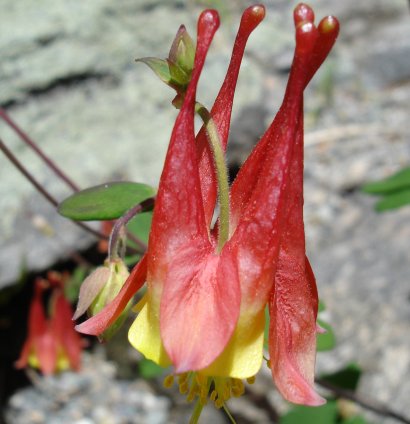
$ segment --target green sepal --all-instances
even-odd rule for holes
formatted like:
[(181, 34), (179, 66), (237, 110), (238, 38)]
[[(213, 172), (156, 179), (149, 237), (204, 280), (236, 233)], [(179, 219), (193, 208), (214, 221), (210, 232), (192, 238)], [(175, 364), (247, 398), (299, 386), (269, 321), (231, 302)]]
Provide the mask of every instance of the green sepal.
[(152, 70), (162, 81), (168, 85), (170, 85), (172, 79), (170, 70), (169, 65), (167, 60), (160, 59), (152, 57), (145, 57), (134, 60), (137, 62), (141, 62), (149, 66)]
[[(185, 93), (190, 82), (194, 64), (195, 52), (195, 46), (193, 41), (182, 24), (175, 37), (170, 50), (168, 58), (166, 60), (150, 57), (137, 59), (136, 61), (144, 63), (149, 66), (158, 77), (166, 84), (174, 89), (177, 93), (176, 99), (183, 99)], [(178, 108), (177, 104), (173, 102), (174, 106)]]

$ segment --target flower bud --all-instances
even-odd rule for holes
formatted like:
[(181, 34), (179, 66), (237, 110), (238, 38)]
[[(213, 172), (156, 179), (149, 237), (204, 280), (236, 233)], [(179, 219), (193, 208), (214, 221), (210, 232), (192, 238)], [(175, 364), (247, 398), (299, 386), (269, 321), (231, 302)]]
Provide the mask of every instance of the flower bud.
[[(107, 263), (102, 267), (97, 268), (83, 283), (80, 290), (79, 300), (77, 308), (73, 318), (76, 319), (86, 311), (89, 316), (94, 316), (115, 298), (123, 286), (129, 275), (128, 269), (121, 259), (116, 259)], [(105, 331), (99, 337), (100, 341), (110, 339), (123, 323), (132, 304), (130, 301), (116, 321)]]
[[(183, 98), (191, 78), (192, 71), (194, 66), (195, 48), (194, 42), (186, 30), (185, 26), (181, 25), (175, 37), (170, 50), (168, 58), (166, 60), (150, 57), (138, 59), (135, 61), (144, 63), (149, 66), (160, 79), (166, 84), (173, 88), (177, 93), (177, 98)], [(175, 107), (179, 108), (181, 102), (173, 102)]]

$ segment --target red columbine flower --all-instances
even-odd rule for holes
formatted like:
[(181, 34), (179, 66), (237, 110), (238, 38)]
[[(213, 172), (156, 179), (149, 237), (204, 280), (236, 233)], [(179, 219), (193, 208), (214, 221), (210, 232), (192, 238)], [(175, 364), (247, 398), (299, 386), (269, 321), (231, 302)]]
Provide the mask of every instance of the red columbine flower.
[[(20, 357), (15, 365), (19, 369), (29, 366), (40, 369), (43, 374), (48, 375), (70, 368), (77, 371), (80, 367), (83, 342), (75, 330), (71, 319), (72, 315), (72, 308), (64, 296), (62, 288), (63, 280), (61, 275), (54, 272), (49, 272), (47, 280), (38, 278), (35, 282), (34, 296), (30, 307), (28, 321), (28, 336), (23, 346)], [(48, 304), (49, 317), (46, 316), (45, 308), (43, 302), (43, 294), (45, 290), (51, 290), (50, 298)]]
[[(264, 311), (268, 305), (270, 314), (269, 349), (271, 368), (276, 385), (285, 398), (296, 403), (319, 405), (324, 401), (312, 388), (316, 345), (316, 319), (318, 303), (315, 279), (305, 254), (303, 215), (303, 91), (329, 52), (338, 34), (338, 21), (332, 17), (325, 18), (315, 28), (313, 10), (301, 3), (295, 10), (296, 42), (295, 54), (283, 103), (275, 119), (243, 166), (231, 188), (229, 225), (221, 218), (215, 228), (210, 228), (217, 195), (223, 191), (215, 178), (214, 154), (208, 146), (204, 128), (195, 139), (194, 128), (195, 92), (206, 53), (219, 23), (217, 12), (208, 10), (199, 17), (196, 55), (192, 76), (174, 127), (160, 182), (147, 253), (134, 270), (116, 299), (104, 311), (77, 327), (82, 332), (98, 335), (113, 322), (132, 296), (146, 281), (148, 290), (137, 308), (140, 312), (130, 330), (129, 339), (133, 346), (148, 358), (164, 366), (172, 364), (179, 379), (181, 391), (188, 394), (188, 400), (198, 397), (203, 404), (209, 394), (219, 408), (232, 395), (237, 396), (243, 392), (242, 379), (253, 379), (263, 361)], [(222, 150), (226, 148), (232, 104), (239, 68), (247, 38), (264, 17), (264, 6), (252, 6), (244, 12), (227, 75), (210, 114), (220, 138)], [(219, 234), (228, 230), (225, 240)]]

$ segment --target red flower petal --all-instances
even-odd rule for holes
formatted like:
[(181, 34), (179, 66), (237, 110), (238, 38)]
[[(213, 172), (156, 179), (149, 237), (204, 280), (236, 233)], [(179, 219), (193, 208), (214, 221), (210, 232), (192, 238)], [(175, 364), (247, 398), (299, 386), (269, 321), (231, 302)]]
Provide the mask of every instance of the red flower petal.
[(145, 254), (138, 264), (134, 268), (120, 291), (113, 301), (109, 303), (106, 307), (93, 317), (75, 327), (77, 331), (85, 334), (98, 335), (104, 332), (118, 317), (127, 304), (137, 291), (142, 287), (146, 280), (147, 270), (147, 258)]
[(161, 335), (166, 351), (175, 367), (175, 373), (199, 370), (208, 366), (221, 354), (233, 333), (239, 316), (240, 304), (240, 291), (236, 263), (230, 251), (223, 249), (221, 255), (214, 254), (208, 245), (197, 242), (192, 242), (175, 252), (175, 259), (169, 268), (167, 277), (162, 294), (160, 316)]
[[(307, 5), (303, 11), (297, 10), (295, 22), (297, 26), (295, 55), (283, 104), (270, 127), (242, 167), (232, 186), (231, 195), (231, 229), (235, 232), (231, 242), (240, 245), (240, 257), (245, 257), (244, 263), (254, 263), (254, 278), (258, 278), (257, 273), (262, 277), (257, 285), (249, 283), (242, 284), (242, 298), (256, 298), (255, 293), (259, 295), (261, 301), (266, 297), (273, 280), (282, 230), (285, 226), (285, 217), (284, 213), (292, 152), (298, 121), (302, 115), (303, 90), (329, 52), (336, 38), (338, 31), (338, 24), (335, 18), (328, 17), (321, 21), (318, 31), (313, 25), (313, 12)], [(241, 282), (243, 274), (249, 274), (245, 266), (240, 266)], [(270, 238), (265, 234), (271, 234)]]
[(313, 389), (313, 383), (316, 348), (316, 325), (317, 301), (311, 297), (311, 289), (306, 277), (304, 268), (294, 261), (294, 256), (289, 256), (283, 248), (280, 253), (279, 268), (275, 278), (275, 289), (271, 298), (269, 308), (271, 316), (269, 334), (269, 349), (272, 373), (276, 386), (284, 398), (293, 403), (312, 405), (319, 405), (325, 402)]
[[(262, 169), (262, 165), (266, 156), (268, 147), (272, 143), (273, 135), (278, 129), (281, 119), (277, 116), (241, 168), (235, 180), (232, 185), (231, 194), (231, 226), (233, 230), (238, 222), (241, 214), (249, 199), (260, 176)], [(305, 73), (304, 80), (304, 86), (306, 87), (329, 53), (334, 44), (339, 32), (339, 24), (336, 18), (331, 15), (321, 20), (318, 26), (317, 37), (316, 41), (305, 64), (304, 69), (298, 64), (298, 72)], [(301, 4), (295, 10), (295, 25), (303, 24), (303, 22), (309, 22), (313, 23), (314, 14), (312, 9), (308, 5)], [(278, 114), (283, 114), (283, 107)], [(295, 68), (295, 63), (293, 66), (293, 73)]]
[(56, 371), (57, 357), (57, 340), (54, 335), (51, 331), (49, 327), (46, 332), (44, 332), (42, 336), (36, 339), (36, 344), (35, 351), (38, 358), (41, 370), (43, 374), (48, 375), (52, 374)]
[(208, 233), (205, 222), (195, 143), (194, 120), (194, 112), (196, 88), (209, 46), (219, 25), (219, 18), (216, 11), (208, 10), (202, 13), (198, 22), (198, 36), (194, 67), (191, 80), (181, 109), (174, 126), (160, 182), (154, 210), (148, 250), (150, 281), (152, 276), (159, 284), (164, 279), (156, 274), (163, 271), (173, 258), (175, 250), (180, 246), (186, 244), (193, 238), (208, 239)]
[(75, 331), (73, 322), (71, 318), (72, 316), (72, 309), (66, 298), (64, 296), (62, 292), (61, 292), (56, 295), (54, 309), (55, 307), (54, 314), (51, 321), (51, 328), (54, 334), (54, 337), (58, 340), (69, 360), (70, 366), (73, 370), (79, 370), (81, 362), (81, 355), (83, 343), (78, 333)]
[(313, 386), (316, 349), (316, 320), (318, 304), (317, 292), (313, 273), (305, 254), (305, 239), (303, 217), (303, 115), (301, 109), (300, 114), (292, 159), (285, 212), (286, 220), (282, 234), (277, 272), (275, 276), (275, 284), (269, 307), (271, 315), (269, 338), (269, 346), (272, 374), (278, 389), (286, 399), (292, 402), (313, 405), (319, 405), (325, 401), (314, 392)]
[[(251, 33), (259, 24), (263, 19), (265, 15), (265, 8), (261, 5), (255, 5), (247, 8), (243, 14), (236, 38), (230, 62), (225, 79), (215, 101), (210, 113), (218, 131), (223, 150), (226, 150), (230, 125), (231, 115), (234, 96), (241, 63), (247, 41)], [(217, 190), (213, 156), (211, 152), (204, 127), (202, 127), (196, 138), (197, 153), (199, 161), (199, 171), (201, 179), (201, 186), (205, 215), (208, 229), (213, 216), (217, 194)]]

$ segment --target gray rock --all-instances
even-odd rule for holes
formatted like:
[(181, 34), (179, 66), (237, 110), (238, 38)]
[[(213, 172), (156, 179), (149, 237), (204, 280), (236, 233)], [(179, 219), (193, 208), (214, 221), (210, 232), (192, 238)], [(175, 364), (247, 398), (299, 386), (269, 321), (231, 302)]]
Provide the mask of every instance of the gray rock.
[(7, 423), (11, 424), (28, 423), (66, 424), (70, 423), (83, 424), (105, 423), (110, 424), (160, 424), (168, 422), (170, 404), (169, 400), (163, 397), (154, 395), (147, 384), (141, 380), (133, 381), (123, 381), (115, 379), (115, 367), (95, 356), (84, 355), (82, 372), (78, 373), (67, 372), (54, 376), (40, 379), (35, 386), (24, 389), (14, 394), (11, 398), (5, 412)]

